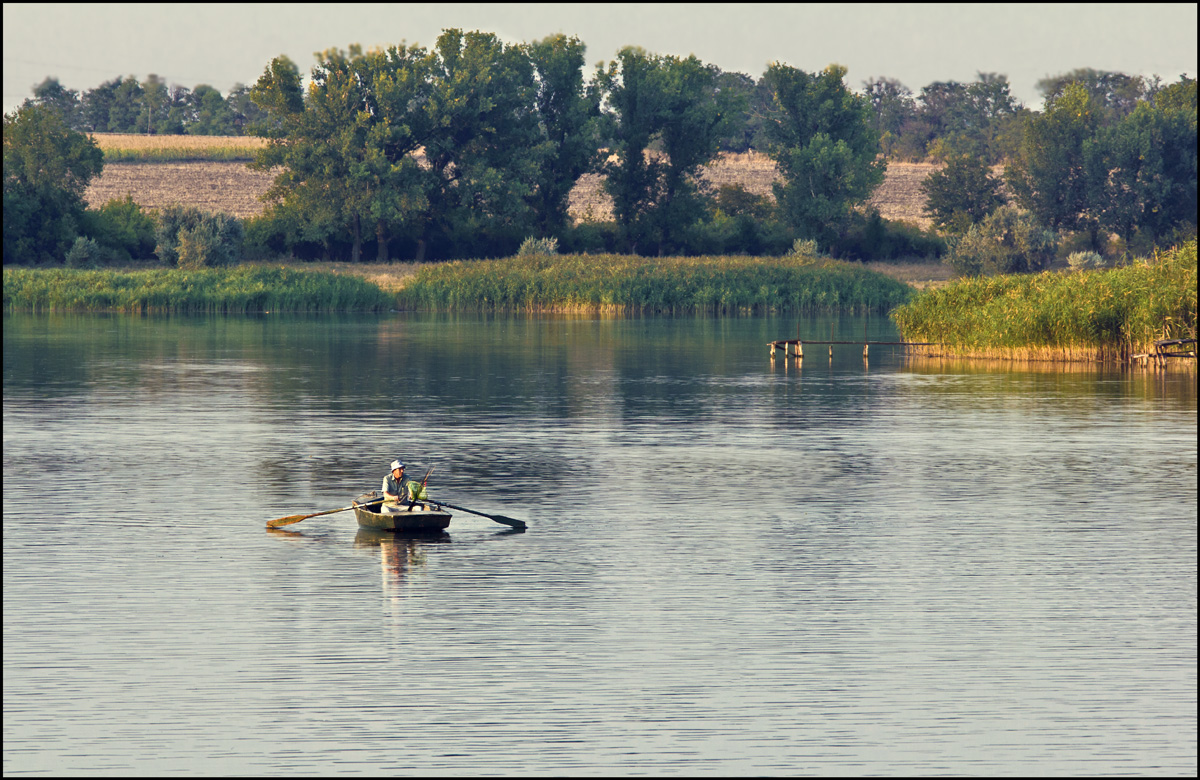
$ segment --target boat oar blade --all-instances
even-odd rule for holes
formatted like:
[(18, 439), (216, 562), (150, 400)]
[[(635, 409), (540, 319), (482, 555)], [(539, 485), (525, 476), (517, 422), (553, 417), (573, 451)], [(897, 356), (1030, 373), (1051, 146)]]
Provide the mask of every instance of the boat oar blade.
[(311, 516), (309, 515), (294, 515), (267, 521), (267, 526), (273, 528), (284, 526), (297, 523)]
[(309, 518), (330, 514), (346, 511), (354, 508), (353, 504), (346, 507), (309, 514), (303, 515), (293, 515), (268, 521), (266, 526), (273, 528), (296, 523)]
[(516, 529), (523, 530), (527, 529), (527, 524), (523, 521), (501, 515), (493, 515), (485, 515), (497, 523), (508, 525)]
[(436, 499), (431, 499), (432, 502), (453, 509), (463, 511), (490, 519), (497, 523), (504, 524), (519, 530), (526, 530), (527, 524), (523, 521), (501, 515), (485, 513), (478, 511), (440, 501)]

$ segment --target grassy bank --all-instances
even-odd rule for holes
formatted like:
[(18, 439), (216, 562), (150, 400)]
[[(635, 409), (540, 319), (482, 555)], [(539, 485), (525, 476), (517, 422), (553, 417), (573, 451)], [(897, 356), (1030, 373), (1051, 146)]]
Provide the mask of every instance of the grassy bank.
[(1194, 337), (1197, 313), (1197, 242), (1192, 242), (1123, 268), (1060, 274), (1016, 275), (969, 279), (924, 292), (891, 314), (906, 340), (939, 342), (942, 346), (927, 351), (964, 357), (1058, 360), (1118, 360), (1135, 353), (1147, 352), (1156, 339)]
[(386, 310), (393, 305), (393, 297), (361, 277), (281, 268), (243, 266), (225, 269), (182, 270), (178, 269), (153, 269), (123, 272), (98, 270), (5, 268), (3, 274), (3, 303), (5, 312), (112, 311), (134, 313), (230, 313)]
[(886, 311), (908, 299), (910, 286), (852, 264), (826, 260), (765, 257), (682, 257), (648, 258), (620, 255), (563, 255), (447, 263), (422, 268), (398, 294), (398, 301), (404, 307), (427, 310), (567, 311), (580, 310), (608, 310), (653, 313), (708, 313), (832, 311)]

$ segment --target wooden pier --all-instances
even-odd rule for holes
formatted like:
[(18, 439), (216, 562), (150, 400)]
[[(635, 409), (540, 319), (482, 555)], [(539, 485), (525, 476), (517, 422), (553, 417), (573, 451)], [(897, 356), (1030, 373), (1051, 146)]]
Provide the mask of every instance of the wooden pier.
[(1190, 338), (1186, 339), (1167, 339), (1155, 341), (1152, 350), (1147, 353), (1138, 354), (1130, 356), (1130, 362), (1140, 361), (1142, 366), (1151, 365), (1156, 368), (1164, 367), (1168, 358), (1189, 358), (1193, 360), (1197, 360), (1197, 339)]
[[(905, 347), (944, 346), (938, 342), (879, 341), (859, 340), (809, 340), (796, 338), (768, 342), (771, 360), (775, 359), (777, 350), (783, 350), (785, 357), (804, 358), (804, 345), (814, 345), (829, 346), (829, 359), (833, 358), (833, 345), (863, 345), (863, 359), (868, 359), (869, 346), (892, 346)], [(1197, 338), (1167, 339), (1155, 341), (1150, 352), (1128, 356), (1128, 364), (1140, 362), (1142, 366), (1150, 365), (1157, 368), (1165, 366), (1169, 358), (1197, 359)]]
[(868, 358), (869, 346), (899, 346), (904, 347), (927, 346), (939, 346), (937, 342), (874, 341), (862, 340), (836, 341), (828, 341), (797, 339), (787, 339), (768, 342), (771, 360), (775, 359), (776, 350), (782, 349), (785, 357), (804, 358), (804, 345), (829, 345), (829, 358), (832, 359), (834, 345), (863, 345), (863, 359)]

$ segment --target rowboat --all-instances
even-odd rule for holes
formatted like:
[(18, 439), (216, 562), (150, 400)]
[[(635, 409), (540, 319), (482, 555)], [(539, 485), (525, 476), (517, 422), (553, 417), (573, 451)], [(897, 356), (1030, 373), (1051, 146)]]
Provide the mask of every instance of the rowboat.
[(449, 526), (452, 515), (434, 501), (419, 501), (408, 507), (398, 507), (399, 512), (381, 512), (383, 497), (373, 492), (359, 496), (352, 504), (360, 528), (409, 534), (440, 534)]

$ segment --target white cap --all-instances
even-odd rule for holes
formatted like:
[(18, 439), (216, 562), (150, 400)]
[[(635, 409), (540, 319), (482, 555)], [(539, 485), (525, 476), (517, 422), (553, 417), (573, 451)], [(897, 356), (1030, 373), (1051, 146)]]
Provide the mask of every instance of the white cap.
[(391, 464), (391, 470), (402, 469), (404, 468), (404, 463), (399, 460), (394, 460)]

